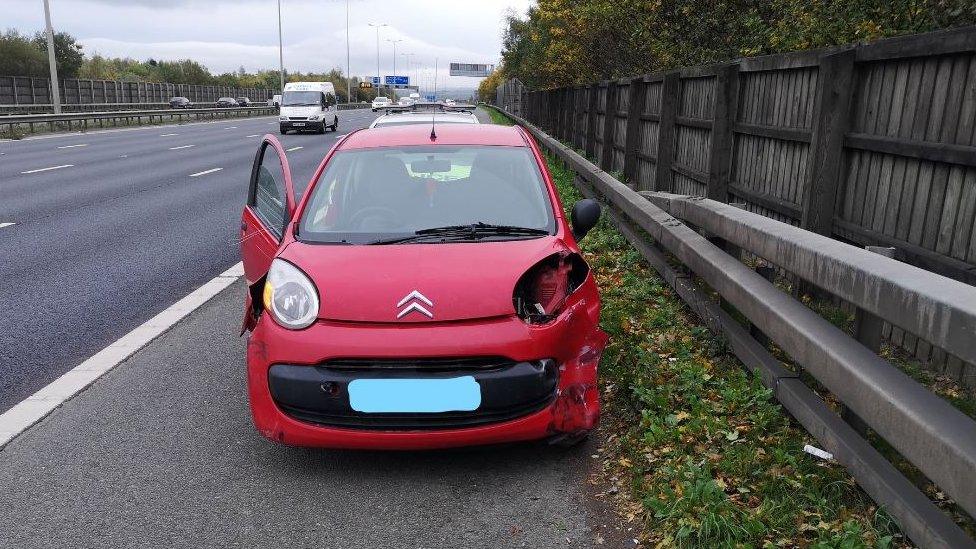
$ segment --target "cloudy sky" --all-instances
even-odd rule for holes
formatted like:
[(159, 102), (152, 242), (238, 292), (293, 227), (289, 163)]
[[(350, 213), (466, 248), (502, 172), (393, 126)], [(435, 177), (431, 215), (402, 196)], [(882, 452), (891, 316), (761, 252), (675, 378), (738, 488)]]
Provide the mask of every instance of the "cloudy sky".
[[(164, 59), (192, 58), (201, 62), (215, 73), (232, 71), (242, 66), (251, 71), (278, 66), (277, 4), (275, 0), (50, 0), (54, 28), (74, 34), (89, 54)], [(412, 78), (430, 81), (436, 57), (440, 62), (440, 83), (446, 87), (474, 87), (478, 80), (458, 77), (447, 78), (448, 62), (497, 63), (501, 46), (502, 19), (508, 8), (523, 13), (532, 0), (400, 0), (396, 1), (350, 0), (351, 73), (357, 75), (374, 75), (377, 63), (376, 31), (367, 24), (371, 22), (388, 23), (380, 32), (380, 72), (392, 75), (393, 45), (385, 40), (397, 38), (397, 72), (403, 74), (409, 58)], [(334, 67), (346, 68), (346, 2), (342, 0), (282, 0), (285, 69), (322, 72)], [(42, 0), (0, 0), (1, 26), (30, 33), (44, 27)]]

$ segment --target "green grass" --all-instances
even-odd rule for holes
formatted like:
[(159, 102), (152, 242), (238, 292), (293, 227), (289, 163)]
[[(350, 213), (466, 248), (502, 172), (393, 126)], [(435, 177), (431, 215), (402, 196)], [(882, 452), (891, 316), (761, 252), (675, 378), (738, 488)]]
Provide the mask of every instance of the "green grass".
[[(713, 336), (605, 218), (580, 244), (595, 274), (603, 300), (601, 327), (611, 336), (601, 364), (601, 387), (603, 403), (602, 479), (624, 520), (638, 526), (643, 547), (893, 547), (907, 544), (890, 518), (858, 487), (843, 467), (819, 460), (803, 452), (804, 444), (819, 444), (781, 408), (758, 378), (748, 373), (719, 338)], [(582, 196), (573, 184), (572, 173), (550, 160), (549, 166), (565, 206), (569, 207)], [(493, 120), (504, 116), (490, 109)]]
[[(608, 431), (616, 434), (607, 443), (603, 457), (607, 476), (620, 479), (626, 499), (621, 506), (641, 519), (646, 543), (685, 547), (806, 545), (817, 547), (889, 547), (902, 539), (889, 517), (879, 510), (840, 466), (819, 461), (801, 450), (805, 444), (818, 445), (802, 428), (794, 424), (765, 387), (725, 350), (725, 345), (700, 324), (668, 286), (644, 263), (643, 259), (605, 219), (580, 243), (597, 277), (603, 300), (602, 327), (612, 338), (600, 367)], [(569, 172), (550, 161), (550, 168), (566, 205), (580, 198)]]

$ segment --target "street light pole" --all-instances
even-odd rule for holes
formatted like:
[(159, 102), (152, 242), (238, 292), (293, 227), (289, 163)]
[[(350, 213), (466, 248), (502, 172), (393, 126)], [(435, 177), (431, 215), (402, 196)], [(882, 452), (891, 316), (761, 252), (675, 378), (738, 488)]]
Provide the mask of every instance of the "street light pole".
[(367, 23), (371, 27), (375, 27), (376, 31), (376, 45), (377, 71), (376, 69), (377, 86), (376, 97), (379, 97), (380, 90), (382, 87), (382, 83), (380, 71), (380, 59), (379, 40), (379, 36), (380, 28), (382, 27), (389, 26), (385, 23)]
[(281, 22), (281, 0), (278, 0), (277, 4), (278, 6), (278, 19), (279, 41), (279, 66), (280, 88), (280, 92), (283, 96), (284, 82), (283, 55), (282, 23)]
[(346, 8), (347, 54), (347, 71), (346, 75), (347, 83), (347, 97), (346, 99), (347, 103), (352, 103), (351, 90), (351, 72), (350, 49), (350, 0), (346, 0)]
[(396, 100), (395, 83), (395, 79), (397, 75), (396, 66), (396, 60), (397, 56), (396, 51), (396, 47), (397, 43), (402, 41), (402, 39), (397, 39), (395, 40), (391, 39), (387, 39), (387, 41), (393, 44), (393, 72), (394, 82), (391, 86), (391, 100)]
[(61, 107), (60, 94), (54, 45), (54, 36), (52, 26), (48, 0), (44, 0), (44, 8), (46, 24), (46, 33), (51, 83), (53, 108), (55, 114), (60, 114), (62, 111)]
[(402, 53), (400, 54), (407, 58), (407, 64), (406, 73), (409, 79), (410, 74), (413, 69), (413, 65), (411, 59), (411, 57), (415, 54), (411, 53)]

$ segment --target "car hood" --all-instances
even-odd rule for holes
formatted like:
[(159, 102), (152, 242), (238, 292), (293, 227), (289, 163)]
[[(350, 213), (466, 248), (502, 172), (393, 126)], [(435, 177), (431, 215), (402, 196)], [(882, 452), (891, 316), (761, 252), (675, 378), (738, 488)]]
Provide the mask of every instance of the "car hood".
[[(513, 290), (520, 277), (537, 262), (550, 255), (568, 249), (561, 239), (551, 237), (501, 242), (384, 245), (327, 245), (296, 242), (283, 249), (281, 257), (299, 267), (313, 280), (319, 291), (321, 303), (319, 317), (328, 320), (359, 322), (405, 323), (457, 321), (514, 314)], [(420, 308), (430, 312), (429, 318)]]

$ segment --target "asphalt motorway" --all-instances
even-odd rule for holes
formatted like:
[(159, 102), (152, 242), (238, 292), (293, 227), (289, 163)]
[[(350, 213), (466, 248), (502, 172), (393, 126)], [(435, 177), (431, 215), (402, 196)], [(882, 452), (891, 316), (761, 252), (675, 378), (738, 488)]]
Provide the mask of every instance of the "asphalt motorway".
[[(0, 413), (7, 409), (240, 260), (237, 232), (253, 157), (263, 133), (278, 133), (276, 117), (264, 117), (45, 136), (0, 144)], [(296, 187), (303, 190), (326, 151), (346, 132), (368, 125), (376, 116), (368, 110), (341, 112), (338, 133), (280, 135), (288, 155)]]
[(342, 452), (291, 448), (263, 439), (252, 426), (247, 405), (244, 366), (245, 340), (234, 333), (244, 289), (240, 280), (3, 448), (0, 452), (0, 547), (234, 547), (407, 548), (592, 547), (603, 542), (586, 490), (595, 442), (564, 450), (539, 443), (433, 452)]

